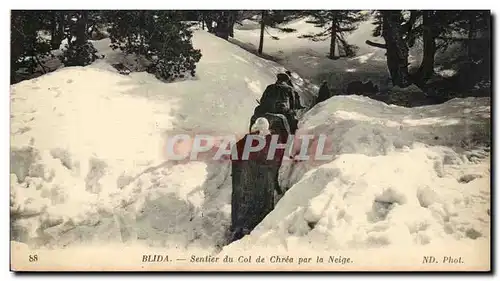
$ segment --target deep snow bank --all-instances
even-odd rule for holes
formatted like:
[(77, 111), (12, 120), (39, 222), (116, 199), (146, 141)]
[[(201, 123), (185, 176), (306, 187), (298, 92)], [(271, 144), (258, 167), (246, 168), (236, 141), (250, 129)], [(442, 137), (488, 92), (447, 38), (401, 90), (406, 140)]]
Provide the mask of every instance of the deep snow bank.
[(226, 247), (222, 253), (239, 253), (261, 249), (273, 249), (272, 254), (284, 253), (303, 254), (311, 251), (356, 250), (373, 248), (396, 249), (395, 253), (415, 247), (465, 247), (488, 250), (489, 246), (490, 220), (490, 168), (489, 153), (490, 131), (490, 101), (486, 98), (455, 99), (440, 105), (412, 108), (392, 106), (363, 97), (355, 96), (338, 96), (321, 103), (305, 114), (299, 125), (300, 134), (326, 134), (332, 138), (326, 154), (336, 155), (333, 161), (323, 163), (311, 161), (295, 162), (285, 162), (280, 171), (280, 184), (289, 189), (277, 204), (275, 208), (249, 236)]
[[(100, 46), (100, 52), (107, 52), (107, 57), (88, 67), (67, 68), (11, 86), (11, 231), (13, 239), (32, 246), (75, 247), (84, 244), (144, 244), (148, 246), (212, 251), (224, 244), (224, 233), (230, 223), (230, 165), (198, 162), (177, 165), (163, 158), (164, 136), (179, 133), (241, 134), (247, 130), (251, 113), (265, 86), (274, 81), (279, 65), (258, 58), (239, 48), (204, 32), (195, 32), (194, 45), (202, 50), (203, 56), (197, 68), (197, 78), (169, 84), (163, 84), (147, 73), (133, 73), (128, 76), (119, 75), (109, 64), (121, 57)], [(294, 249), (363, 249), (384, 246), (426, 247), (444, 243), (449, 247), (457, 245), (475, 247), (489, 243), (489, 153), (487, 148), (489, 141), (490, 106), (488, 99), (456, 99), (441, 105), (407, 109), (355, 96), (338, 96), (319, 104), (306, 114), (300, 124), (300, 133), (329, 134), (334, 140), (328, 152), (337, 155), (335, 160), (320, 166), (313, 162), (285, 163), (281, 170), (280, 183), (289, 190), (263, 222), (247, 237), (225, 248), (222, 253), (267, 247), (274, 251)], [(306, 81), (295, 75), (295, 85), (302, 91), (309, 91)]]
[(203, 32), (195, 32), (193, 40), (194, 46), (201, 49), (203, 56), (197, 67), (197, 77), (169, 84), (163, 83), (144, 72), (121, 75), (109, 64), (120, 62), (134, 63), (131, 57), (110, 50), (108, 39), (92, 42), (105, 58), (87, 67), (63, 68), (38, 78), (11, 85), (11, 191), (12, 239), (34, 246), (50, 246), (59, 247), (83, 243), (142, 242), (151, 246), (169, 246), (183, 248), (196, 244), (210, 249), (221, 243), (230, 215), (230, 192), (229, 165), (194, 162), (178, 165), (164, 158), (165, 137), (177, 133), (227, 135), (242, 135), (247, 131), (251, 114), (266, 85), (274, 82), (276, 73), (282, 69), (277, 64), (263, 60), (223, 40)]

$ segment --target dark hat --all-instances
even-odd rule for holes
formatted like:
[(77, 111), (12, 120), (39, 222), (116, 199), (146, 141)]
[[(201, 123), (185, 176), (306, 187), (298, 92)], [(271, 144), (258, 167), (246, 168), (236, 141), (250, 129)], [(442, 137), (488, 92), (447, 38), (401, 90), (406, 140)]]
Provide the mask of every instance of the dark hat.
[(285, 82), (290, 81), (290, 78), (287, 74), (283, 73), (278, 73), (277, 76), (277, 80), (280, 82)]

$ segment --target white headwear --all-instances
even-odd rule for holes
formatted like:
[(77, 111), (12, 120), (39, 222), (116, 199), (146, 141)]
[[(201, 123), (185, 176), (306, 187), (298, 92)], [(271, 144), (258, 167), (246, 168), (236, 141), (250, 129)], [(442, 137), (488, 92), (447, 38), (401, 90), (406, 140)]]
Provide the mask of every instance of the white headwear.
[(255, 122), (252, 126), (250, 132), (252, 133), (259, 132), (259, 135), (266, 135), (270, 134), (269, 128), (270, 126), (269, 122), (266, 118), (262, 117), (258, 117)]

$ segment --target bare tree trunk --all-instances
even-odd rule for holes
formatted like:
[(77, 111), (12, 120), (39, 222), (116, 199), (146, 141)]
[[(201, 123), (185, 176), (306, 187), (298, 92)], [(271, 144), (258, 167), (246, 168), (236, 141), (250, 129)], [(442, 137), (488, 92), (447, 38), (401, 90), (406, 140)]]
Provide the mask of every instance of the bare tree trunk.
[(334, 14), (332, 17), (331, 36), (330, 48), (329, 57), (330, 59), (334, 59), (335, 57), (335, 49), (337, 33), (336, 24), (336, 19)]
[(57, 34), (56, 36), (57, 30), (57, 16), (56, 11), (51, 11), (49, 12), (50, 16), (50, 27), (51, 37), (50, 44), (52, 49), (58, 48), (59, 46), (59, 44), (57, 42)]
[[(66, 23), (66, 13), (62, 11), (61, 11), (59, 12), (58, 13), (58, 25), (57, 29), (58, 31), (58, 38), (61, 42), (63, 40), (64, 36), (65, 29)], [(61, 43), (60, 41), (59, 43)]]
[(79, 17), (76, 24), (76, 41), (75, 43), (80, 46), (85, 44), (87, 41), (87, 34), (86, 30), (88, 19), (88, 11), (83, 10), (79, 13)]
[(51, 39), (50, 44), (52, 49), (58, 49), (60, 45), (64, 35), (64, 12), (62, 11), (52, 11), (51, 18)]
[(258, 52), (260, 54), (262, 54), (263, 48), (264, 35), (265, 27), (265, 11), (263, 10), (261, 14), (261, 22), (260, 39), (259, 43)]
[(230, 31), (229, 28), (230, 12), (228, 11), (223, 11), (225, 12), (221, 12), (221, 13), (217, 20), (217, 25), (215, 31), (216, 36), (217, 36), (226, 40), (228, 40)]
[(229, 36), (233, 38), (234, 38), (234, 25), (236, 21), (237, 15), (237, 11), (230, 11), (228, 23)]
[(139, 56), (145, 53), (145, 31), (144, 33), (145, 27), (146, 17), (145, 13), (146, 13), (145, 11), (141, 11), (140, 13), (139, 24), (139, 33), (141, 45), (140, 46), (138, 49), (138, 54)]
[(471, 60), (473, 59), (473, 41), (476, 35), (475, 28), (475, 19), (474, 12), (470, 12), (469, 17), (468, 39), (467, 50), (468, 55), (468, 59)]
[(212, 24), (213, 16), (213, 12), (211, 11), (205, 11), (203, 15), (203, 20), (207, 29), (207, 30), (209, 33), (213, 33)]
[(383, 11), (383, 36), (386, 42), (387, 52), (387, 63), (393, 84), (403, 88), (407, 87), (411, 84), (408, 71), (408, 56), (409, 52), (408, 47), (403, 37), (403, 32), (401, 24), (401, 11), (397, 10), (391, 10), (389, 11)]
[(436, 48), (435, 35), (432, 18), (432, 11), (426, 10), (423, 13), (423, 59), (415, 78), (415, 81), (421, 88), (429, 78), (431, 78), (434, 72), (434, 67)]

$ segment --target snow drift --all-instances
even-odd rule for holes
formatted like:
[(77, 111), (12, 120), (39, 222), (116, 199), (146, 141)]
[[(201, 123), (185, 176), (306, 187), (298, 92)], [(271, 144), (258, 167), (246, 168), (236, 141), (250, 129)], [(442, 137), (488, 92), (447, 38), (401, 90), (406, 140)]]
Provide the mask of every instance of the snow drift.
[[(67, 68), (11, 86), (11, 239), (35, 247), (85, 247), (116, 244), (139, 245), (192, 251), (201, 250), (213, 253), (239, 253), (266, 247), (274, 253), (305, 250), (361, 250), (384, 247), (426, 247), (438, 245), (479, 247), (489, 243), (489, 210), (490, 194), (489, 171), (490, 105), (488, 99), (456, 99), (440, 105), (414, 108), (396, 107), (359, 96), (337, 96), (317, 105), (305, 114), (299, 125), (300, 134), (327, 134), (334, 138), (330, 150), (336, 157), (330, 163), (288, 162), (280, 169), (280, 184), (289, 190), (278, 202), (276, 207), (249, 236), (226, 247), (225, 234), (230, 222), (230, 165), (197, 161), (181, 164), (166, 160), (163, 155), (165, 137), (176, 133), (225, 135), (244, 134), (254, 108), (266, 85), (274, 81), (276, 72), (284, 70), (280, 65), (259, 58), (240, 48), (199, 30), (193, 37), (195, 48), (201, 48), (203, 56), (197, 68), (197, 77), (169, 84), (162, 83), (147, 73), (132, 73), (128, 76), (120, 75), (110, 64), (116, 61), (131, 59), (107, 49), (106, 39), (93, 43), (106, 57), (90, 66)], [(295, 85), (304, 98), (311, 97), (317, 89), (294, 73)]]
[(327, 151), (337, 157), (329, 163), (320, 163), (312, 161), (285, 162), (280, 171), (280, 185), (289, 189), (277, 204), (274, 211), (268, 215), (250, 235), (226, 247), (225, 253), (243, 253), (250, 250), (270, 248), (282, 253), (302, 253), (319, 251), (373, 249), (394, 250), (397, 254), (403, 246), (408, 249), (415, 247), (453, 247), (467, 246), (488, 250), (490, 235), (490, 162), (489, 153), (490, 131), (490, 101), (486, 98), (455, 99), (440, 105), (411, 108), (393, 106), (361, 96), (336, 96), (318, 105), (305, 114), (299, 125), (299, 134), (328, 134), (333, 139)]
[(223, 135), (242, 135), (246, 133), (253, 110), (265, 87), (274, 81), (277, 73), (283, 70), (279, 65), (262, 59), (205, 32), (194, 32), (193, 45), (202, 50), (203, 56), (197, 67), (197, 77), (174, 83), (162, 83), (152, 75), (142, 72), (121, 75), (110, 65), (117, 62), (125, 63), (130, 66), (141, 62), (109, 49), (109, 39), (92, 42), (104, 57), (88, 67), (73, 67), (63, 68), (38, 78), (11, 85), (11, 191), (12, 239), (34, 246), (49, 246), (60, 247), (82, 243), (143, 242), (148, 245), (171, 245), (182, 248), (196, 241), (210, 249), (221, 243), (230, 217), (230, 196), (229, 163), (217, 165), (198, 161), (180, 165), (165, 159), (165, 138), (177, 133)]

